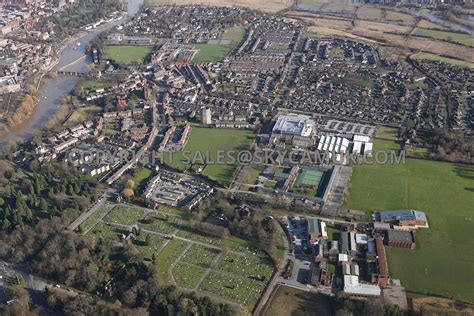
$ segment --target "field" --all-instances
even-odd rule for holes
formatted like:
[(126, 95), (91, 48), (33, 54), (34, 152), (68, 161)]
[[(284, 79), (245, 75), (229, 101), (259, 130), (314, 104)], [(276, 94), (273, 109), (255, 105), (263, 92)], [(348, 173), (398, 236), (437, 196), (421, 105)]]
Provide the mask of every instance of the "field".
[[(466, 49), (467, 46), (444, 40), (427, 37), (415, 36), (411, 34), (415, 21), (413, 16), (389, 10), (387, 10), (385, 18), (379, 19), (359, 19), (345, 18), (341, 16), (334, 16), (307, 12), (289, 11), (285, 13), (285, 16), (306, 22), (310, 25), (309, 30), (316, 33), (321, 37), (328, 36), (334, 36), (354, 38), (365, 42), (378, 43), (389, 43), (397, 48), (397, 54), (392, 54), (391, 59), (400, 55), (404, 57), (410, 53), (407, 49), (412, 49), (420, 51), (426, 51), (434, 54), (446, 56), (456, 59), (464, 60), (474, 62), (474, 55), (470, 49)], [(460, 36), (465, 34), (451, 33)]]
[(302, 316), (319, 315), (323, 316), (332, 315), (331, 303), (329, 299), (325, 296), (312, 293), (285, 286), (279, 286), (273, 291), (271, 298), (265, 307), (263, 316), (284, 316), (297, 315)]
[(421, 28), (430, 29), (442, 30), (445, 31), (450, 29), (443, 26), (424, 19), (422, 19), (417, 23), (417, 27)]
[(221, 36), (221, 40), (226, 40), (231, 41), (234, 43), (239, 43), (242, 39), (246, 28), (237, 26), (238, 27), (232, 27), (224, 31), (222, 35)]
[(138, 168), (134, 170), (133, 176), (132, 178), (135, 184), (135, 188), (139, 188), (143, 187), (146, 183), (147, 180), (153, 175), (153, 171), (151, 169), (147, 168)]
[(246, 29), (242, 27), (233, 27), (226, 30), (222, 33), (220, 38), (217, 42), (213, 43), (209, 42), (207, 43), (197, 44), (196, 47), (199, 51), (192, 60), (195, 62), (212, 62), (221, 61), (241, 40)]
[(253, 131), (242, 130), (220, 129), (198, 128), (192, 128), (188, 141), (183, 151), (174, 153), (172, 159), (171, 166), (184, 171), (190, 167), (186, 162), (193, 161), (199, 163), (204, 159), (204, 163), (208, 162), (204, 169), (203, 174), (209, 178), (221, 184), (226, 185), (230, 184), (231, 179), (237, 164), (216, 164), (218, 151), (236, 151), (248, 149), (254, 137)]
[(236, 7), (243, 7), (255, 10), (259, 10), (274, 13), (283, 10), (291, 6), (294, 3), (290, 0), (263, 0), (259, 1), (249, 0), (236, 0), (238, 1), (230, 0), (170, 0), (174, 4), (181, 5), (185, 5), (196, 4), (217, 6)]
[(416, 36), (428, 37), (436, 39), (445, 40), (445, 41), (458, 43), (467, 46), (474, 47), (474, 39), (467, 34), (437, 30), (418, 28), (418, 27), (413, 30), (412, 34)]
[(233, 44), (209, 44), (197, 44), (196, 47), (199, 51), (193, 58), (193, 62), (213, 62), (220, 61), (231, 51), (234, 46)]
[(65, 123), (65, 125), (70, 126), (72, 126), (86, 121), (92, 119), (96, 116), (96, 114), (102, 111), (102, 108), (95, 105), (90, 105), (92, 106), (81, 107), (75, 110), (74, 110)]
[[(432, 293), (470, 301), (474, 301), (474, 292), (472, 286), (474, 279), (472, 268), (474, 261), (474, 240), (469, 236), (473, 230), (472, 213), (474, 166), (456, 164), (414, 159), (407, 159), (406, 164), (388, 165), (364, 165), (355, 167), (351, 182), (349, 201), (344, 206), (348, 208), (368, 210), (415, 209), (426, 213), (430, 225), (430, 229), (418, 229), (417, 234), (417, 248), (414, 250), (387, 248), (390, 273), (393, 278), (400, 278), (409, 291), (428, 294)], [(374, 149), (400, 148), (395, 142), (376, 140)]]
[(123, 45), (125, 46), (105, 46), (104, 50), (105, 58), (114, 60), (119, 63), (124, 64), (142, 64), (143, 62), (152, 51), (155, 47), (153, 45), (139, 46), (129, 46)]
[(445, 57), (425, 52), (420, 52), (411, 56), (411, 58), (424, 60), (428, 60), (439, 61), (447, 63), (464, 67), (473, 68), (474, 68), (474, 63), (462, 60), (450, 58)]

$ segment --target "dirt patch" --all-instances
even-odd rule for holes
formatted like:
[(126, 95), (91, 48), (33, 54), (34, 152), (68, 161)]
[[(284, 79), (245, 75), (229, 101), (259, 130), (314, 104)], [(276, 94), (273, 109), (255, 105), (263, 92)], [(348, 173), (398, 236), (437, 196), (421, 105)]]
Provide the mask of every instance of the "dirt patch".
[(416, 313), (418, 313), (423, 310), (425, 314), (435, 315), (458, 314), (470, 315), (474, 315), (474, 306), (472, 305), (462, 303), (452, 300), (443, 298), (435, 297), (425, 297), (421, 298), (416, 298), (412, 299), (413, 308)]

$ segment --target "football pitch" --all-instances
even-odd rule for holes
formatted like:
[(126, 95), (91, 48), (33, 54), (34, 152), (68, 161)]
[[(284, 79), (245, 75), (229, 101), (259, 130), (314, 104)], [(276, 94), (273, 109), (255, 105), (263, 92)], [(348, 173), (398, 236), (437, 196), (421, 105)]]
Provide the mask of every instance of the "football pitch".
[[(474, 166), (415, 159), (407, 159), (405, 164), (383, 165), (366, 165), (356, 166), (351, 181), (349, 199), (345, 204), (346, 208), (369, 210), (414, 209), (425, 212), (428, 218), (430, 229), (417, 229), (417, 244), (415, 250), (391, 248), (387, 248), (390, 276), (395, 279), (399, 278), (408, 291), (417, 294), (435, 294), (473, 302), (474, 298), (474, 239), (470, 236), (474, 230), (473, 216), (474, 188)], [(393, 141), (375, 140), (374, 149), (401, 148)]]
[(112, 59), (119, 63), (126, 64), (137, 64), (135, 63), (141, 64), (154, 49), (153, 45), (138, 46), (126, 45), (122, 45), (118, 46), (104, 46), (104, 52), (105, 58)]
[[(229, 185), (232, 179), (232, 176), (238, 164), (223, 163), (219, 163), (218, 152), (225, 152), (225, 156), (228, 157), (227, 153), (232, 154), (233, 157), (240, 151), (249, 149), (250, 145), (255, 137), (254, 131), (245, 130), (224, 129), (210, 128), (198, 128), (194, 127), (191, 130), (188, 142), (183, 150), (173, 153), (171, 163), (168, 162), (171, 166), (182, 171), (188, 170), (193, 165), (189, 163), (194, 161), (196, 165), (201, 165), (201, 160), (204, 161), (202, 174), (210, 179), (215, 181), (225, 186)], [(224, 161), (231, 161), (225, 157)], [(165, 156), (165, 162), (169, 158)]]

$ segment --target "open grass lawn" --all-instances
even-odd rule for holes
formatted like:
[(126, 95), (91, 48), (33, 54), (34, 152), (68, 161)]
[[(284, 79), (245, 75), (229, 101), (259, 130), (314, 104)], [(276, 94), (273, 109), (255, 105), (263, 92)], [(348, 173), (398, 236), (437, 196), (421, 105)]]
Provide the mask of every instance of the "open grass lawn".
[(139, 219), (144, 215), (144, 210), (131, 206), (125, 206), (127, 205), (121, 206), (116, 206), (105, 216), (104, 221), (123, 225), (132, 225), (136, 224)]
[[(255, 136), (254, 132), (246, 130), (218, 129), (204, 128), (192, 128), (188, 141), (183, 151), (173, 153), (172, 158), (171, 166), (183, 171), (189, 168), (191, 165), (185, 165), (189, 160), (200, 163), (200, 159), (210, 162), (204, 168), (203, 175), (223, 185), (229, 185), (233, 174), (236, 168), (236, 164), (216, 164), (218, 151), (234, 151), (238, 154), (238, 151), (245, 150), (249, 148)], [(165, 155), (165, 162), (170, 162), (166, 160), (168, 155)]]
[(474, 47), (474, 38), (473, 38), (467, 34), (453, 32), (437, 30), (427, 29), (417, 27), (413, 31), (411, 35), (428, 37), (457, 43), (467, 46)]
[(381, 139), (390, 140), (396, 141), (398, 138), (398, 129), (396, 128), (385, 126), (378, 126), (377, 129), (377, 133), (376, 137)]
[[(351, 182), (350, 197), (344, 207), (367, 210), (413, 209), (426, 212), (430, 229), (418, 229), (416, 250), (387, 248), (390, 273), (393, 278), (400, 278), (409, 291), (424, 293), (430, 292), (474, 302), (474, 240), (471, 235), (474, 230), (473, 214), (474, 196), (474, 166), (414, 159), (407, 159), (406, 165), (371, 165), (355, 166)], [(374, 144), (376, 150), (383, 148), (397, 148), (394, 142), (377, 140)]]
[(221, 38), (223, 40), (229, 40), (233, 42), (238, 44), (242, 39), (245, 32), (245, 28), (244, 27), (236, 26), (237, 27), (233, 27), (229, 28), (222, 33)]
[(326, 296), (308, 292), (285, 286), (281, 286), (276, 288), (275, 292), (272, 295), (264, 311), (264, 316), (291, 316), (296, 315), (300, 316), (321, 315), (319, 316), (333, 315), (331, 305), (330, 299)]
[(103, 81), (96, 80), (90, 79), (87, 79), (83, 81), (80, 83), (81, 88), (88, 90), (86, 89), (98, 89), (108, 87), (110, 86), (110, 83)]
[(199, 51), (193, 58), (193, 62), (216, 62), (221, 60), (236, 46), (233, 43), (229, 44), (209, 44), (206, 43), (202, 44), (197, 44), (196, 47)]
[(469, 68), (473, 69), (474, 67), (474, 63), (471, 63), (471, 62), (458, 59), (450, 58), (445, 57), (430, 53), (424, 52), (420, 52), (411, 56), (411, 58), (415, 59), (426, 60), (438, 61), (451, 64)]
[(153, 172), (151, 169), (147, 168), (138, 168), (134, 170), (133, 176), (132, 180), (133, 179), (136, 188), (140, 187), (143, 181), (147, 180), (152, 176)]
[(204, 268), (199, 267), (186, 263), (180, 262), (173, 268), (172, 273), (178, 286), (190, 289), (194, 288), (198, 283), (204, 274), (205, 270)]
[(102, 111), (101, 107), (94, 105), (90, 105), (92, 106), (83, 107), (76, 109), (67, 120), (65, 123), (68, 126), (72, 126), (83, 122), (94, 118), (97, 114), (98, 113)]
[(156, 257), (156, 266), (161, 278), (164, 282), (169, 283), (170, 281), (168, 274), (168, 271), (174, 262), (185, 250), (188, 242), (182, 240), (176, 239), (172, 239), (168, 243), (163, 249)]
[(104, 50), (105, 58), (114, 60), (119, 63), (124, 64), (141, 64), (152, 51), (155, 47), (152, 45), (139, 46), (123, 45), (118, 46), (105, 46)]

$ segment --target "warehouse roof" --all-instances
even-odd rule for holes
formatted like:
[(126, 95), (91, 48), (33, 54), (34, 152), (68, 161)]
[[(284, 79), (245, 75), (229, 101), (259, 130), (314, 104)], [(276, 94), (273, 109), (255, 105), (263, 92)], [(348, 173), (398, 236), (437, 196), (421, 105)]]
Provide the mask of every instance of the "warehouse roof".
[(393, 210), (389, 211), (381, 211), (380, 214), (380, 220), (383, 221), (390, 221), (397, 220), (401, 221), (414, 220), (420, 220), (426, 222), (427, 222), (427, 219), (425, 213), (419, 211), (413, 210)]

